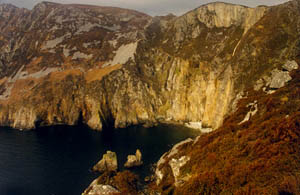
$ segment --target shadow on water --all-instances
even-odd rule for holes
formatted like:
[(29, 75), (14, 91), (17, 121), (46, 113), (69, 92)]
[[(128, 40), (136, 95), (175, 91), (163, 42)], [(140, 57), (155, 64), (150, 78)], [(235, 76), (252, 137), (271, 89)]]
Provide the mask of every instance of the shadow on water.
[(156, 127), (146, 128), (140, 126), (136, 126), (123, 129), (108, 129), (102, 132), (93, 131), (84, 125), (71, 126), (63, 126), (41, 127), (33, 131), (20, 131), (7, 128), (0, 128), (0, 195), (45, 194), (53, 194), (57, 195), (62, 194), (81, 194), (83, 191), (98, 175), (89, 171), (93, 165), (99, 161), (104, 153), (108, 150), (116, 152), (118, 157), (119, 169), (124, 170), (123, 166), (129, 154), (135, 154), (136, 149), (140, 149), (142, 153), (144, 165), (138, 168), (132, 169), (143, 178), (149, 174), (151, 165), (157, 161), (163, 153), (169, 150), (171, 146), (187, 138), (196, 136), (197, 132), (182, 127), (161, 125)]

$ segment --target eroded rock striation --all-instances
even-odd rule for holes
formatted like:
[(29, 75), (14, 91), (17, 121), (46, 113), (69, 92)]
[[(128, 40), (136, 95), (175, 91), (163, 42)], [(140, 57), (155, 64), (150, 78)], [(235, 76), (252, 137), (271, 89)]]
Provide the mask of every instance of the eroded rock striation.
[[(0, 77), (0, 124), (21, 129), (31, 129), (41, 125), (67, 124), (73, 125), (81, 121), (94, 129), (101, 130), (106, 126), (123, 127), (136, 124), (142, 124), (148, 126), (158, 123), (170, 122), (183, 123), (193, 122), (200, 123), (209, 129), (220, 127), (225, 117), (235, 111), (237, 103), (247, 89), (255, 87), (257, 81), (270, 74), (276, 68), (280, 69), (296, 55), (298, 44), (299, 24), (297, 7), (300, 2), (296, 0), (280, 6), (251, 8), (223, 3), (215, 3), (204, 5), (181, 16), (151, 17), (135, 11), (116, 8), (79, 5), (64, 5), (46, 2), (40, 3), (32, 10), (20, 9), (6, 4), (0, 6), (1, 27), (0, 34)], [(287, 79), (289, 73), (284, 73)]]

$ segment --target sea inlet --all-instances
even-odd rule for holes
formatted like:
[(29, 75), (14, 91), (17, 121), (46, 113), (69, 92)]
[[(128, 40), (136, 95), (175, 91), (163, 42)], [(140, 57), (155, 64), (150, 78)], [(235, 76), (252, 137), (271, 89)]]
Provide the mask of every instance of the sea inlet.
[(91, 172), (90, 169), (101, 159), (103, 154), (108, 150), (116, 152), (118, 158), (119, 170), (124, 170), (123, 166), (129, 154), (135, 154), (136, 149), (140, 149), (142, 153), (144, 165), (133, 170), (136, 173), (142, 178), (150, 174), (150, 169), (153, 164), (158, 161), (161, 155), (166, 152), (175, 144), (189, 137), (194, 137), (199, 133), (190, 129), (179, 126), (162, 125), (150, 128), (145, 128), (141, 126), (135, 126), (123, 129), (110, 129), (100, 132), (94, 131), (83, 125), (77, 126), (59, 126), (43, 127), (29, 131), (21, 131), (9, 128), (0, 127), (0, 195), (39, 195), (43, 194), (48, 195), (80, 195), (99, 174)]

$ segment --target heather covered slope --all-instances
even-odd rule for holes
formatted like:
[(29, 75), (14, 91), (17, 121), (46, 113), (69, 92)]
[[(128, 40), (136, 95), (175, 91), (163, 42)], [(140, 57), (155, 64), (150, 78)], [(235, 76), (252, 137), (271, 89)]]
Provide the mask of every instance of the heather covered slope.
[[(164, 194), (201, 194), (300, 194), (300, 145), (300, 69), (292, 71), (293, 79), (286, 87), (279, 89), (273, 94), (266, 94), (262, 91), (256, 92), (250, 90), (248, 96), (240, 101), (238, 105), (238, 110), (232, 115), (225, 119), (224, 125), (212, 133), (201, 136), (194, 141), (180, 146), (177, 153), (171, 156), (162, 164), (158, 168), (164, 175), (164, 179), (162, 179), (158, 186)], [(187, 155), (190, 159), (185, 165), (180, 168), (180, 174), (177, 178), (178, 182), (176, 188), (174, 177), (169, 164), (172, 159), (177, 159)], [(258, 112), (248, 121), (241, 124), (240, 123), (252, 107), (246, 106), (253, 102), (257, 102)]]
[[(215, 131), (201, 136), (195, 140), (187, 140), (164, 155), (158, 163), (156, 171), (156, 182), (150, 186), (164, 194), (300, 194), (300, 160), (299, 155), (300, 149), (299, 145), (300, 141), (300, 73), (299, 68), (288, 73), (283, 62), (287, 59), (296, 60), (298, 64), (300, 51), (299, 46), (299, 1), (292, 1), (285, 4), (269, 8), (267, 12), (247, 33), (243, 35), (237, 47), (231, 48), (234, 53), (233, 57), (222, 59), (225, 65), (232, 64), (234, 75), (235, 89), (242, 89), (243, 95), (237, 102), (235, 111), (225, 117), (224, 123)], [(270, 75), (274, 75), (279, 71), (283, 81), (286, 73), (293, 78), (283, 87), (274, 88), (273, 81), (270, 85)], [(178, 51), (178, 55), (183, 53)]]

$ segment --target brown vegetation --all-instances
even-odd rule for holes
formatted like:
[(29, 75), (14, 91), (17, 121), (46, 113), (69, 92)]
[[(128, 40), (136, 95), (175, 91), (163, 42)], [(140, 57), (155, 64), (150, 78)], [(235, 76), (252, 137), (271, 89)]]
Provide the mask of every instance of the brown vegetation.
[(120, 172), (117, 173), (113, 172), (106, 172), (101, 175), (97, 180), (98, 180), (98, 184), (104, 184), (113, 186), (121, 192), (121, 194), (128, 195), (133, 195), (137, 194), (138, 190), (138, 176), (127, 170)]
[(98, 69), (92, 69), (87, 72), (85, 76), (85, 78), (87, 82), (88, 83), (96, 80), (100, 80), (106, 75), (107, 75), (113, 71), (121, 68), (123, 66), (119, 64), (118, 65), (110, 66)]
[[(263, 92), (249, 92), (248, 97), (241, 100), (239, 104), (239, 108), (237, 112), (226, 119), (223, 126), (214, 132), (201, 137), (196, 144), (181, 149), (180, 153), (184, 153), (192, 158), (180, 171), (184, 174), (190, 174), (191, 178), (180, 187), (176, 188), (168, 182), (164, 182), (160, 187), (161, 191), (165, 194), (207, 194), (300, 194), (300, 84), (300, 69), (292, 73), (293, 79), (286, 87), (279, 89), (273, 95), (268, 95)], [(259, 112), (251, 118), (248, 122), (238, 125), (242, 121), (249, 109), (246, 105), (257, 100)]]

